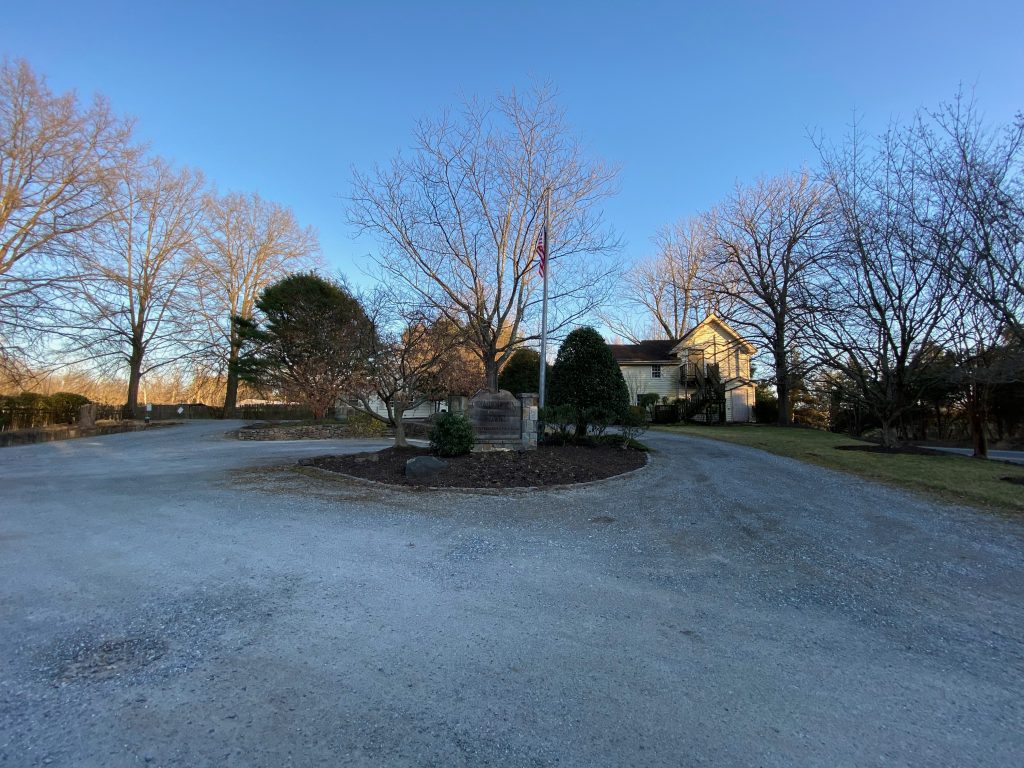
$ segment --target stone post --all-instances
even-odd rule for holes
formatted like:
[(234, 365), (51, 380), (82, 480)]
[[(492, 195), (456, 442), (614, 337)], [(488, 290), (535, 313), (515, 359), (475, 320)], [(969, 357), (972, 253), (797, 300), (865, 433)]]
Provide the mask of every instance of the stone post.
[(78, 425), (81, 428), (93, 428), (96, 424), (96, 405), (91, 403), (80, 406)]
[(521, 393), (518, 397), (522, 405), (521, 428), (522, 449), (527, 450), (535, 450), (538, 446), (538, 424), (539, 414), (538, 409), (539, 397), (538, 393)]

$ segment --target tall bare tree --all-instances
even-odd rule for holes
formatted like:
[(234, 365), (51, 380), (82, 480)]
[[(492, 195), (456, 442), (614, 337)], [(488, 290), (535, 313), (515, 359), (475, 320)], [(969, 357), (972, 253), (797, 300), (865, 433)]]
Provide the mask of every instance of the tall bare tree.
[(693, 327), (709, 315), (727, 313), (734, 290), (721, 290), (733, 283), (727, 274), (712, 270), (712, 243), (705, 218), (684, 219), (662, 228), (653, 239), (657, 254), (637, 263), (623, 275), (621, 286), (624, 308), (603, 318), (612, 330), (635, 342), (654, 336), (675, 340), (681, 339)]
[(572, 136), (549, 91), (538, 88), (524, 97), (514, 93), (497, 99), (493, 106), (469, 100), (459, 112), (417, 124), (413, 153), (396, 157), (388, 167), (355, 174), (349, 221), (376, 236), (382, 250), (374, 258), (379, 279), (389, 286), (398, 300), (447, 318), (462, 330), (468, 343), (485, 367), (487, 386), (496, 390), (499, 369), (519, 345), (538, 337), (541, 295), (535, 246), (543, 218), (546, 190), (551, 194), (550, 306), (549, 331), (555, 333), (590, 313), (608, 295), (611, 270), (604, 258), (618, 249), (618, 241), (603, 224), (598, 205), (611, 194), (615, 171), (585, 157), (578, 140)]
[(0, 361), (8, 357), (16, 336), (32, 326), (36, 311), (49, 297), (49, 291), (71, 275), (63, 260), (70, 237), (83, 233), (112, 214), (104, 190), (109, 175), (130, 151), (131, 123), (114, 115), (106, 101), (97, 96), (87, 107), (80, 104), (74, 93), (55, 95), (25, 61), (4, 59), (0, 66)]
[(226, 374), (225, 416), (233, 415), (237, 400), (239, 379), (236, 370), (240, 343), (233, 317), (251, 321), (260, 292), (289, 273), (314, 268), (320, 251), (317, 235), (313, 228), (300, 226), (290, 209), (252, 194), (231, 193), (223, 196), (209, 195), (206, 202), (207, 210), (199, 252), (202, 277), (200, 285), (202, 316), (207, 326), (214, 370)]
[(195, 347), (190, 312), (193, 300), (184, 301), (195, 272), (193, 255), (202, 217), (203, 176), (196, 171), (174, 169), (161, 159), (142, 161), (127, 160), (119, 165), (118, 175), (107, 180), (107, 206), (114, 213), (79, 239), (78, 278), (58, 313), (59, 333), (68, 341), (63, 349), (67, 359), (89, 360), (101, 367), (128, 367), (127, 412), (136, 415), (140, 382), (147, 372), (187, 356)]
[(890, 447), (898, 442), (897, 426), (903, 414), (917, 405), (923, 391), (936, 384), (932, 376), (944, 368), (936, 364), (943, 357), (957, 323), (955, 292), (939, 265), (958, 251), (959, 241), (953, 208), (921, 177), (911, 133), (890, 129), (873, 151), (864, 151), (860, 137), (854, 135), (841, 151), (825, 154), (824, 163), (838, 217), (836, 249), (828, 266), (828, 279), (819, 286), (821, 300), (814, 327), (818, 349), (833, 369), (840, 371), (850, 384), (853, 398), (879, 420), (883, 444)]
[[(995, 330), (1002, 329), (1020, 342), (1024, 342), (1024, 114), (1019, 113), (1011, 123), (1000, 130), (989, 128), (981, 119), (973, 102), (960, 95), (953, 102), (932, 113), (919, 113), (907, 137), (919, 165), (919, 175), (952, 210), (960, 236), (960, 249), (943, 255), (944, 260), (938, 264), (963, 291), (989, 310)], [(926, 219), (921, 225), (934, 228), (934, 223)]]
[(764, 347), (770, 356), (779, 403), (779, 425), (789, 425), (791, 418), (790, 390), (795, 382), (806, 375), (810, 356), (793, 353), (808, 342), (807, 333), (813, 322), (816, 305), (815, 283), (819, 276), (823, 258), (829, 249), (832, 211), (827, 188), (804, 173), (759, 181), (750, 187), (738, 186), (734, 193), (709, 216), (708, 225), (714, 244), (716, 271), (730, 278), (716, 287), (733, 302), (724, 316), (742, 335)]

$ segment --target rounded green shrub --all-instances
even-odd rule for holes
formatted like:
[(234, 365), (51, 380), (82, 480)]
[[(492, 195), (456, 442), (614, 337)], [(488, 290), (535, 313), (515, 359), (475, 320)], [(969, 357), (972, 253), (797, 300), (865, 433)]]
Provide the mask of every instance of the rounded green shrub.
[(457, 456), (469, 453), (474, 445), (475, 439), (471, 423), (463, 413), (447, 412), (439, 418), (430, 433), (430, 444), (433, 451), (441, 456)]
[(618, 365), (613, 356), (611, 350), (597, 331), (590, 327), (582, 327), (571, 332), (560, 347), (554, 366), (548, 390), (550, 404), (572, 406), (577, 412), (576, 437), (581, 438), (586, 436), (588, 428), (588, 414), (600, 413), (611, 415), (612, 419), (620, 418), (629, 405), (629, 391)]

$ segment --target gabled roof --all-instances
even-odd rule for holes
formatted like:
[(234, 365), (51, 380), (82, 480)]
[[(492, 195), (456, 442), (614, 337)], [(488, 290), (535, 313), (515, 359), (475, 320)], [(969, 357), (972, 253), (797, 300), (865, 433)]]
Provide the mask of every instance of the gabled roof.
[(717, 325), (725, 336), (730, 337), (749, 354), (754, 354), (756, 351), (756, 347), (742, 337), (726, 323), (715, 315), (711, 314), (700, 323), (688, 331), (671, 350), (672, 354), (676, 355), (686, 348), (694, 335), (700, 330), (710, 325)]
[(671, 340), (644, 340), (637, 344), (631, 344), (609, 345), (615, 360), (621, 364), (635, 363), (678, 364), (680, 360), (672, 354), (672, 349), (676, 346), (676, 342)]

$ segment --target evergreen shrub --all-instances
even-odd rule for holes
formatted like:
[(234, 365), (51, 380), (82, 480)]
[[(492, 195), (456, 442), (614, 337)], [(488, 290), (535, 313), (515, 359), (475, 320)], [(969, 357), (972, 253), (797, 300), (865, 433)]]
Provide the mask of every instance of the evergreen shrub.
[(552, 372), (548, 398), (553, 406), (572, 406), (576, 412), (576, 436), (581, 439), (588, 433), (588, 416), (598, 409), (613, 414), (616, 419), (621, 418), (629, 404), (629, 391), (618, 365), (608, 345), (594, 328), (582, 327), (571, 332), (560, 347)]
[(471, 423), (465, 414), (456, 412), (449, 412), (439, 418), (430, 433), (430, 443), (432, 450), (440, 456), (457, 456), (467, 454), (471, 451), (475, 442), (475, 438)]

